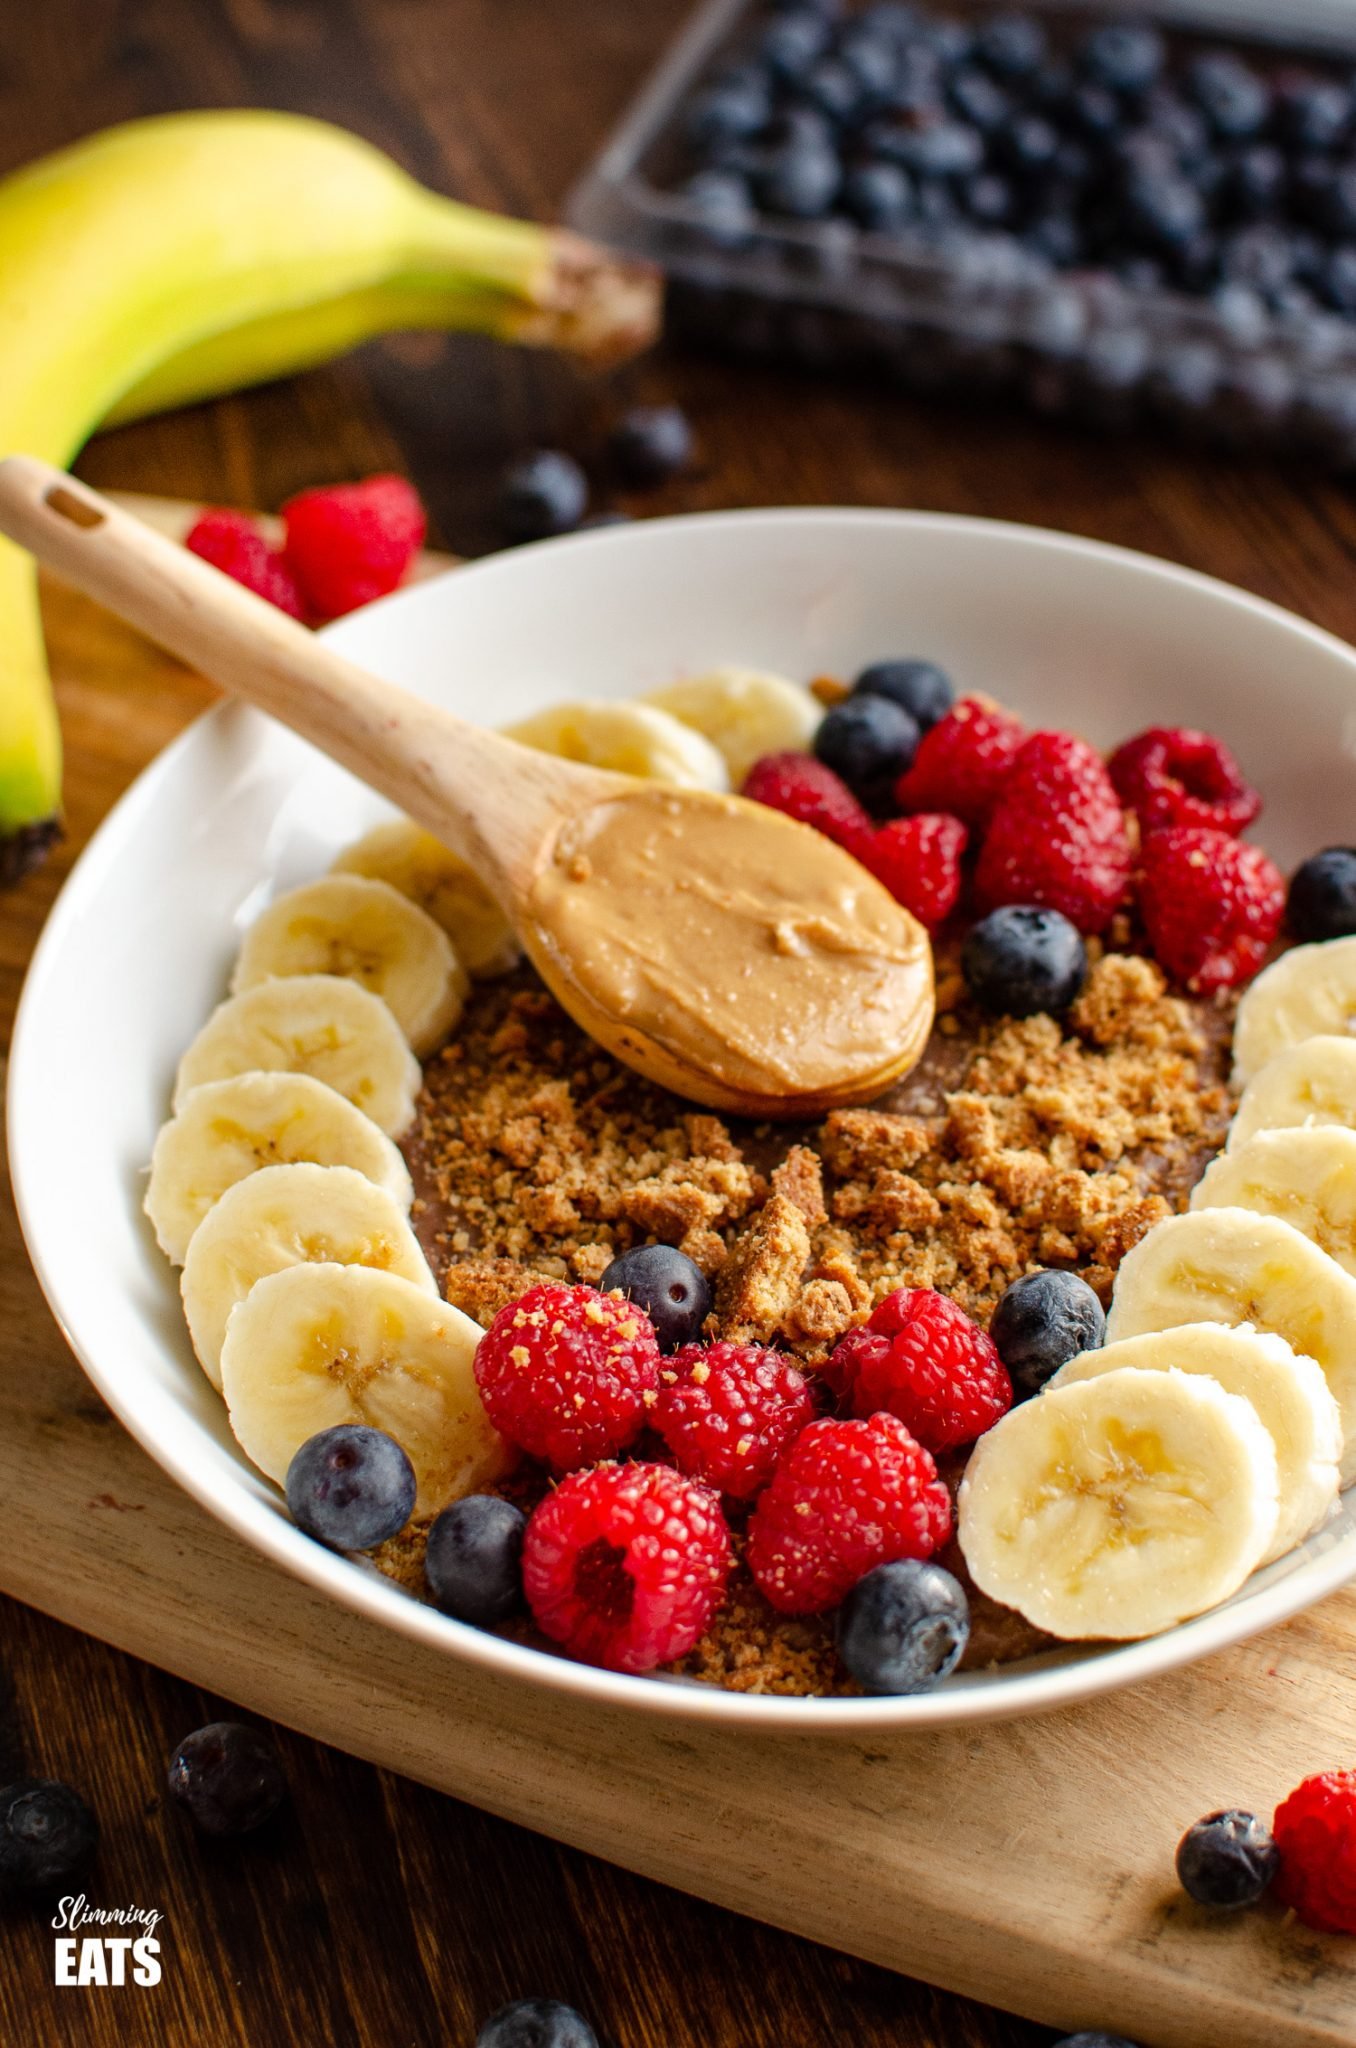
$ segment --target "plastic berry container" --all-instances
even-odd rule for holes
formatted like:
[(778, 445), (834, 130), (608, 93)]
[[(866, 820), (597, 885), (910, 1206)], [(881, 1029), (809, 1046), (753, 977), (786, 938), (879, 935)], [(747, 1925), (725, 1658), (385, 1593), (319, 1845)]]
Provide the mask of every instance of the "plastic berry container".
[[(1019, 85), (989, 73), (1010, 101), (940, 177), (910, 169), (914, 210), (884, 229), (847, 203), (847, 175), (891, 146), (907, 164), (920, 128), (957, 122), (955, 69), (985, 70), (961, 56), (1006, 9), (959, 0), (949, 7), (865, 0), (829, 12), (822, 0), (706, 0), (652, 75), (571, 197), (568, 218), (582, 231), (658, 263), (668, 276), (670, 333), (699, 347), (892, 380), (907, 388), (1011, 401), (1109, 428), (1158, 423), (1187, 433), (1356, 468), (1356, 0), (1293, 0), (1267, 11), (1255, 0), (1156, 0), (1132, 16), (1161, 37), (1161, 71), (1145, 90), (1112, 92), (1114, 135), (1086, 138), (1067, 247), (1043, 219), (1012, 153), (1037, 135), (1014, 135), (1015, 123), (1045, 108), (1062, 142), (1077, 141), (1069, 95), (1086, 82), (1087, 36), (1124, 16), (1103, 6), (1036, 0), (1019, 8), (1044, 45), (1040, 61)], [(844, 120), (831, 102), (841, 88), (841, 37), (889, 17), (907, 44), (910, 18), (954, 55), (933, 107), (877, 101)], [(711, 150), (695, 140), (712, 88), (749, 73), (773, 94), (767, 128)], [(809, 84), (760, 69), (774, 24), (820, 11), (830, 39)], [(1135, 227), (1123, 218), (1137, 151), (1159, 161), (1142, 136), (1148, 113), (1188, 139), (1204, 117), (1207, 146), (1169, 163), (1171, 191), (1134, 184)], [(796, 126), (827, 137), (841, 177), (834, 199), (814, 187), (824, 163), (796, 163), (789, 207), (767, 168), (779, 135)], [(1239, 61), (1262, 83), (1260, 120), (1248, 87), (1235, 87)], [(1014, 218), (995, 225), (974, 208), (998, 209), (1015, 186)], [(720, 196), (743, 189), (749, 205), (712, 207), (711, 170)], [(1164, 240), (1180, 228), (1172, 205), (1185, 213), (1188, 247)], [(941, 217), (919, 217), (924, 195)]]

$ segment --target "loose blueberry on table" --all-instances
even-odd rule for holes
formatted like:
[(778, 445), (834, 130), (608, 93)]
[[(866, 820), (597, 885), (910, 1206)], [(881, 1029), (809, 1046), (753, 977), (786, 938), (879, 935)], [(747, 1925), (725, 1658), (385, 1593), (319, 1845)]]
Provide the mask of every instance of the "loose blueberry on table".
[(230, 1722), (214, 1722), (188, 1735), (170, 1758), (166, 1782), (171, 1801), (206, 1835), (231, 1836), (254, 1831), (272, 1817), (287, 1797), (287, 1784), (275, 1747), (267, 1735), (251, 1726)]
[(79, 1877), (94, 1857), (99, 1838), (98, 1822), (88, 1804), (70, 1787), (58, 1781), (23, 1779), (0, 1790), (0, 1897), (39, 1896), (57, 1890)]

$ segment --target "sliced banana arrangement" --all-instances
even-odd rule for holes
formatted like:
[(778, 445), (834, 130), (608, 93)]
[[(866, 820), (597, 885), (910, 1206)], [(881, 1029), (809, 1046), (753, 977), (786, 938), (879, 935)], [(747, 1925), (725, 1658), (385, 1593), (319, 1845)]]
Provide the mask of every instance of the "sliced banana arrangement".
[(508, 736), (531, 748), (595, 767), (688, 788), (725, 792), (731, 785), (725, 761), (713, 742), (676, 717), (650, 703), (585, 699), (558, 704), (503, 729)]
[(1343, 1126), (1356, 1129), (1356, 1038), (1320, 1033), (1276, 1053), (1263, 1064), (1246, 1086), (1229, 1129), (1226, 1149), (1232, 1152), (1261, 1131), (1295, 1127)]
[(178, 1113), (162, 1127), (154, 1146), (145, 1205), (161, 1248), (174, 1265), (182, 1264), (197, 1226), (230, 1187), (264, 1167), (301, 1162), (352, 1168), (380, 1187), (408, 1213), (414, 1195), (409, 1173), (398, 1147), (372, 1121), (336, 1090), (305, 1073), (250, 1071), (189, 1090)]
[(1356, 940), (1355, 936), (1292, 947), (1258, 975), (1239, 1002), (1234, 1031), (1234, 1080), (1246, 1085), (1273, 1056), (1312, 1037), (1356, 1033)]
[(365, 1266), (392, 1272), (436, 1297), (436, 1283), (402, 1207), (388, 1192), (349, 1167), (298, 1163), (266, 1167), (239, 1181), (221, 1197), (194, 1233), (180, 1280), (184, 1309), (196, 1355), (214, 1385), (220, 1386), (219, 1358), (231, 1312), (261, 1278), (295, 1264), (320, 1262)]
[(244, 938), (232, 980), (233, 995), (275, 979), (328, 974), (354, 980), (386, 1003), (416, 1056), (428, 1053), (446, 1037), (460, 1017), (469, 981), (444, 930), (424, 911), (386, 882), (349, 874), (331, 875), (298, 887), (279, 898), (260, 915)]
[(1323, 1522), (1337, 1497), (1343, 1436), (1339, 1408), (1315, 1360), (1295, 1353), (1282, 1338), (1249, 1327), (1202, 1322), (1116, 1341), (1075, 1357), (1049, 1380), (1046, 1392), (1128, 1368), (1202, 1375), (1249, 1401), (1272, 1440), (1277, 1459), (1279, 1494), (1278, 1523), (1262, 1564), (1285, 1554)]
[(297, 1264), (259, 1280), (231, 1314), (221, 1360), (222, 1384), (232, 1429), (249, 1459), (280, 1485), (295, 1452), (313, 1434), (339, 1424), (360, 1423), (385, 1431), (401, 1445), (412, 1462), (417, 1480), (416, 1516), (429, 1517), (466, 1493), (483, 1489), (507, 1468), (505, 1443), (488, 1421), (471, 1366), (481, 1333), (479, 1325), (426, 1290), (392, 1273), (357, 1265)]
[(1214, 1160), (1191, 1195), (1192, 1210), (1233, 1207), (1277, 1217), (1293, 1225), (1356, 1278), (1356, 1131), (1328, 1125), (1262, 1131)]
[(977, 1443), (958, 1493), (958, 1535), (969, 1570), (980, 1589), (1058, 1637), (1127, 1639), (1155, 1633), (1232, 1596), (1274, 1544), (1278, 1518), (1279, 1482), (1276, 1448), (1250, 1402), (1209, 1378), (1175, 1370), (1143, 1371), (1127, 1368), (1045, 1392), (1010, 1411)]
[(174, 1097), (176, 1115), (191, 1090), (210, 1082), (253, 1071), (280, 1071), (309, 1074), (337, 1091), (373, 1120), (390, 1137), (399, 1137), (413, 1121), (422, 1072), (387, 1004), (357, 983), (342, 976), (314, 974), (267, 980), (226, 1000), (214, 1011), (180, 1061)]
[(779, 675), (740, 667), (725, 667), (647, 692), (640, 702), (670, 715), (708, 739), (722, 755), (732, 788), (739, 789), (757, 759), (769, 753), (810, 750), (824, 709), (807, 689)]
[(387, 883), (425, 912), (447, 935), (459, 960), (473, 979), (489, 978), (511, 971), (522, 955), (514, 931), (491, 893), (472, 868), (436, 838), (409, 819), (397, 818), (373, 828), (337, 856), (330, 872), (354, 874)]

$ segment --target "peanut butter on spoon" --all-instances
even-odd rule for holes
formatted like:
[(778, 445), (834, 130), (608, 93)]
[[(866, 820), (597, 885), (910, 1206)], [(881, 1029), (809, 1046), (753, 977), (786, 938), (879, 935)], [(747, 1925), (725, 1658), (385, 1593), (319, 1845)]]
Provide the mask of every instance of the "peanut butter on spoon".
[(57, 572), (225, 687), (281, 720), (405, 810), (473, 865), (498, 898), (551, 992), (592, 1038), (648, 1078), (708, 1107), (764, 1118), (807, 1116), (878, 1095), (918, 1061), (933, 1019), (932, 957), (925, 930), (850, 855), (810, 828), (741, 798), (663, 787), (536, 753), (368, 674), (273, 608), (67, 477), (28, 457), (0, 462), (0, 528)]

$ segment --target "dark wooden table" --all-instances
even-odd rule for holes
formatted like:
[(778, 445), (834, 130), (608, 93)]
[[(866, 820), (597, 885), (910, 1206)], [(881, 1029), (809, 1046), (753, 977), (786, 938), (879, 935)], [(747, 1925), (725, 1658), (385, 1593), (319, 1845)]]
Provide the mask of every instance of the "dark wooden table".
[[(0, 1603), (0, 1649), (7, 1678), (0, 1767), (69, 1777), (119, 1821), (117, 1858), (100, 1869), (98, 1899), (155, 1905), (169, 1925), (167, 1976), (156, 1993), (53, 1989), (51, 1931), (21, 1917), (2, 1923), (0, 2040), (47, 2048), (470, 2048), (478, 2018), (502, 2000), (536, 1991), (574, 1999), (619, 2048), (1029, 2048), (1047, 2034), (703, 1906), (281, 1732), (295, 1802), (284, 1826), (245, 1845), (206, 1850), (158, 1813), (164, 1759), (178, 1736), (228, 1707), (11, 1603)], [(1157, 441), (1097, 441), (1014, 418), (662, 353), (604, 383), (559, 363), (477, 342), (420, 338), (375, 346), (334, 370), (101, 437), (81, 467), (97, 485), (272, 506), (303, 484), (404, 467), (427, 496), (437, 544), (468, 554), (493, 545), (493, 481), (506, 458), (540, 442), (587, 450), (622, 400), (678, 397), (699, 425), (702, 466), (644, 510), (831, 501), (934, 508), (1034, 521), (1140, 547), (1232, 579), (1356, 639), (1356, 514), (1348, 488), (1242, 460), (1182, 454)], [(15, 3), (0, 35), (0, 169), (134, 114), (199, 105), (274, 104), (327, 116), (365, 133), (425, 179), (469, 200), (548, 218), (684, 12), (684, 0), (45, 0)], [(2, 994), (9, 1015), (23, 946), (70, 860), (70, 846), (3, 907)], [(101, 802), (141, 765), (81, 726), (78, 709), (67, 722), (74, 774), (100, 745)]]

